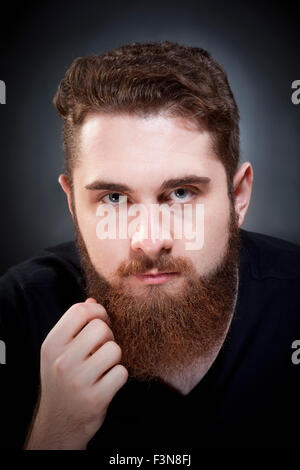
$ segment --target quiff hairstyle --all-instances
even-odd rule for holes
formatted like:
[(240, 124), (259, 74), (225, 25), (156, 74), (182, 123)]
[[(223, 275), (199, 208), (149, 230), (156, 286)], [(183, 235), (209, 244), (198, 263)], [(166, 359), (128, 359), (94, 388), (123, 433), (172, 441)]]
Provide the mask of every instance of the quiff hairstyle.
[(191, 47), (168, 41), (128, 44), (103, 54), (80, 57), (74, 60), (66, 72), (59, 85), (53, 100), (55, 106), (63, 121), (63, 146), (65, 154), (65, 171), (72, 186), (72, 172), (76, 159), (79, 132), (85, 118), (90, 113), (95, 112), (119, 114), (124, 113), (140, 116), (145, 116), (162, 112), (171, 117), (185, 117), (195, 122), (199, 127), (210, 132), (214, 152), (224, 165), (227, 176), (228, 192), (232, 200), (233, 194), (232, 182), (239, 162), (239, 112), (224, 69), (213, 59), (210, 53), (199, 47)]

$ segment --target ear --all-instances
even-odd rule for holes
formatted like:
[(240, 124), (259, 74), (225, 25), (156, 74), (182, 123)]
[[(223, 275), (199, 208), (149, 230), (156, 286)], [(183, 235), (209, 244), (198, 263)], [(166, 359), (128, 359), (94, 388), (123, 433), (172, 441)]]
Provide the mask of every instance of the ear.
[(234, 189), (234, 200), (235, 210), (238, 215), (239, 219), (238, 224), (240, 228), (244, 220), (250, 201), (252, 188), (253, 178), (253, 170), (251, 164), (245, 161), (237, 171), (234, 177), (233, 183)]
[(67, 197), (68, 206), (72, 217), (74, 220), (74, 217), (72, 205), (72, 199), (71, 186), (69, 180), (67, 176), (63, 174), (61, 174), (58, 179), (58, 181), (61, 186)]

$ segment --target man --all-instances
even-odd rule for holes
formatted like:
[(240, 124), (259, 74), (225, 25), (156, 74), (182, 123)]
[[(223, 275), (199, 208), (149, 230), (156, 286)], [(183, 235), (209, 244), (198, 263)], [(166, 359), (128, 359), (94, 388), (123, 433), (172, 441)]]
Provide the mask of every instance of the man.
[(250, 201), (254, 170), (248, 161), (239, 166), (239, 113), (224, 71), (205, 50), (166, 42), (128, 45), (105, 54), (76, 59), (67, 71), (55, 95), (54, 103), (63, 121), (66, 173), (59, 176), (59, 182), (66, 195), (76, 232), (76, 241), (49, 248), (30, 260), (10, 269), (1, 280), (1, 338), (6, 344), (7, 359), (3, 375), (2, 403), (6, 410), (6, 446), (28, 449), (69, 449), (156, 448), (170, 446), (178, 450), (188, 447), (254, 447), (294, 445), (298, 415), (299, 371), (291, 359), (293, 341), (300, 337), (299, 300), (300, 248), (290, 243), (241, 229)]

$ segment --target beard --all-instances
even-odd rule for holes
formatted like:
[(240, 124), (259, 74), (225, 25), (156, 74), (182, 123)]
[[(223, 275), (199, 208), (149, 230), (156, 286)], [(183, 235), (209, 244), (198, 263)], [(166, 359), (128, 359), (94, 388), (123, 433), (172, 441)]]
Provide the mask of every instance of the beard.
[[(227, 246), (224, 255), (215, 268), (205, 275), (199, 275), (189, 258), (172, 256), (164, 253), (155, 260), (143, 254), (121, 263), (116, 272), (117, 282), (108, 282), (94, 267), (81, 234), (74, 210), (74, 222), (76, 234), (76, 243), (81, 263), (87, 296), (92, 297), (106, 309), (114, 336), (122, 351), (121, 363), (127, 368), (129, 376), (141, 380), (159, 379), (168, 374), (183, 374), (187, 367), (199, 360), (204, 360), (210, 357), (223, 341), (234, 312), (238, 285), (238, 271), (240, 247), (240, 237), (236, 214), (232, 204), (229, 221)], [(129, 275), (139, 274), (154, 268), (164, 272), (181, 272), (182, 284), (180, 289), (169, 289), (168, 283), (145, 285), (143, 290), (131, 288), (124, 282)]]

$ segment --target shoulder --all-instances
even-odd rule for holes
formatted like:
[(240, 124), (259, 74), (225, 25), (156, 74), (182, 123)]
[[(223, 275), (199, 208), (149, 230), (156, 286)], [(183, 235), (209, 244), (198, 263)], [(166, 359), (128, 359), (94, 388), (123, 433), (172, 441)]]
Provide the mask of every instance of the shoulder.
[[(12, 321), (13, 312), (17, 312), (17, 316), (22, 322), (32, 316), (31, 321), (39, 320), (43, 316), (48, 318), (51, 324), (68, 308), (74, 303), (82, 301), (84, 296), (84, 290), (82, 272), (80, 266), (79, 257), (74, 240), (59, 244), (42, 250), (32, 257), (8, 269), (5, 274), (0, 277), (0, 321)], [(43, 318), (43, 322), (47, 318)]]
[(46, 248), (42, 250), (32, 257), (9, 268), (5, 274), (0, 277), (0, 283), (7, 283), (14, 280), (22, 285), (41, 284), (46, 280), (49, 280), (60, 277), (65, 275), (76, 278), (81, 278), (81, 272), (78, 254), (74, 241), (70, 241)]
[(240, 302), (247, 313), (247, 317), (255, 324), (254, 330), (260, 331), (264, 342), (270, 336), (274, 339), (277, 334), (278, 344), (289, 345), (300, 333), (300, 247), (296, 244), (264, 234), (241, 230), (241, 263)]
[(286, 280), (296, 280), (300, 281), (300, 246), (294, 243), (268, 235), (244, 230), (240, 229), (243, 256), (247, 258), (250, 265), (252, 276), (258, 279), (272, 278)]

